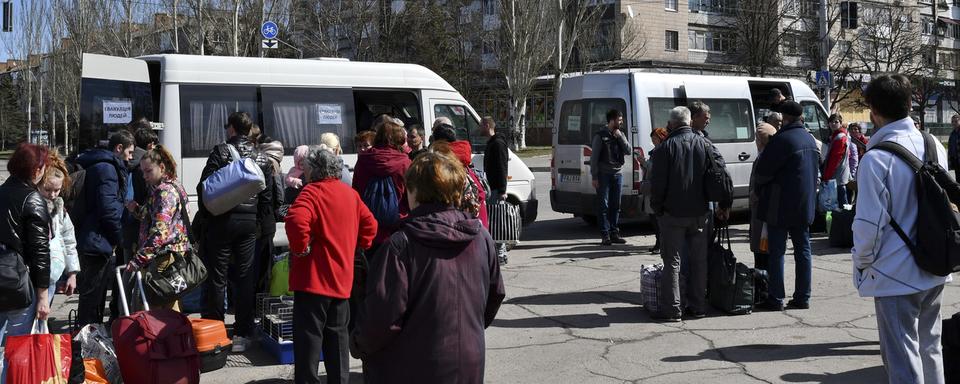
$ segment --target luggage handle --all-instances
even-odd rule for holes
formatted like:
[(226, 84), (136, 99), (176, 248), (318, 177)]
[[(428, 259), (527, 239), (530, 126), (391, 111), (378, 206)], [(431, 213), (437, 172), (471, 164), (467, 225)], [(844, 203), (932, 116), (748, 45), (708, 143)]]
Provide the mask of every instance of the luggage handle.
[[(124, 316), (129, 316), (130, 314), (129, 308), (123, 283), (122, 273), (126, 266), (120, 266), (116, 268), (116, 279), (118, 286)], [(150, 310), (142, 283), (142, 273), (138, 270), (135, 274), (139, 292), (143, 302), (144, 310), (148, 311)]]

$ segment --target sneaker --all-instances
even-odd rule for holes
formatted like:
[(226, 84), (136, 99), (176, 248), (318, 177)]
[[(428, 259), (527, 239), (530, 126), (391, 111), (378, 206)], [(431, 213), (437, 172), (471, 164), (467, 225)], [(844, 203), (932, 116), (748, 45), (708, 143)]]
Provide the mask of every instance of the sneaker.
[(679, 315), (673, 316), (675, 315), (669, 315), (659, 312), (651, 314), (651, 319), (659, 322), (667, 322), (674, 323), (683, 321)]
[(706, 317), (706, 313), (705, 312), (697, 311), (691, 308), (687, 308), (684, 312), (684, 316), (691, 317), (697, 319), (705, 318)]
[(809, 303), (810, 302), (799, 302), (795, 300), (790, 300), (786, 305), (787, 310), (788, 309), (796, 309), (805, 310), (810, 308)]
[(234, 353), (244, 353), (247, 349), (248, 345), (250, 341), (248, 338), (240, 336), (234, 336), (232, 340), (232, 347), (231, 351)]
[(625, 239), (621, 238), (618, 232), (612, 232), (610, 236), (610, 239), (611, 243), (618, 244), (626, 244), (627, 242)]
[(755, 305), (756, 310), (761, 311), (783, 311), (784, 307), (782, 303), (779, 303), (766, 301)]
[(508, 264), (508, 259), (506, 254), (501, 254), (503, 255), (498, 255), (498, 262), (500, 266), (503, 266)]

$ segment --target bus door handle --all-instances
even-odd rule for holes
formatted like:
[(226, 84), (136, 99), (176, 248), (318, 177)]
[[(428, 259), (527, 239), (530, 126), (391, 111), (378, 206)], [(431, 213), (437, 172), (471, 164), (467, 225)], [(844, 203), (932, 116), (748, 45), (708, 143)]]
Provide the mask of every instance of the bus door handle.
[(751, 155), (745, 152), (741, 152), (738, 156), (739, 160), (741, 161), (745, 161), (749, 159)]

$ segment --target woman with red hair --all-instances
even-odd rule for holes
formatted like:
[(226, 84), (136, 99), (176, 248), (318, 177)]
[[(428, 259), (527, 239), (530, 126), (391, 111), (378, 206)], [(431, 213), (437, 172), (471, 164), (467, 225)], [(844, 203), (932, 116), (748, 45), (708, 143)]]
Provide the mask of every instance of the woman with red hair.
[[(43, 177), (48, 159), (47, 147), (24, 143), (19, 146), (10, 159), (7, 166), (10, 176), (0, 187), (0, 213), (6, 220), (0, 220), (0, 270), (15, 271), (19, 276), (15, 277), (8, 275), (0, 280), (0, 324), (5, 330), (4, 335), (0, 335), (0, 342), (8, 336), (30, 334), (34, 319), (45, 321), (50, 312), (48, 293), (50, 274), (50, 252), (49, 247), (50, 219), (45, 202), (36, 187)], [(1, 384), (6, 376), (5, 363), (4, 371), (0, 377)]]

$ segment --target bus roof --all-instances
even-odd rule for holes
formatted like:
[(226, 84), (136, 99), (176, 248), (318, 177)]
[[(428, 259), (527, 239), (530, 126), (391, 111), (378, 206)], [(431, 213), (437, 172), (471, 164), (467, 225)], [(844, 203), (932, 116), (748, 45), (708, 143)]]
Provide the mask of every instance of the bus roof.
[(168, 83), (247, 84), (289, 86), (312, 86), (431, 89), (449, 91), (456, 91), (450, 84), (434, 72), (420, 65), (408, 64), (365, 62), (355, 62), (343, 60), (267, 58), (220, 56), (208, 56), (169, 54), (161, 54), (138, 57), (149, 62), (159, 62), (162, 68), (161, 81)]

